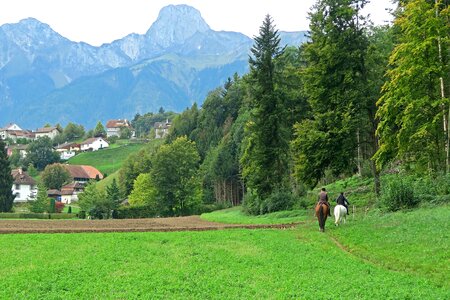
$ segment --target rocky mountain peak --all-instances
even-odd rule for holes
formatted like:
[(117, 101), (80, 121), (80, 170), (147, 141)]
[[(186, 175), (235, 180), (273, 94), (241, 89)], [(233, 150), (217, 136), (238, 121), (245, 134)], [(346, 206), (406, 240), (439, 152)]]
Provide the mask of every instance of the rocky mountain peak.
[(170, 5), (165, 7), (161, 10), (157, 19), (150, 28), (146, 34), (147, 38), (153, 43), (163, 48), (166, 48), (177, 44), (181, 44), (196, 33), (199, 32), (204, 32), (210, 30), (209, 26), (202, 17), (198, 10), (188, 5)]

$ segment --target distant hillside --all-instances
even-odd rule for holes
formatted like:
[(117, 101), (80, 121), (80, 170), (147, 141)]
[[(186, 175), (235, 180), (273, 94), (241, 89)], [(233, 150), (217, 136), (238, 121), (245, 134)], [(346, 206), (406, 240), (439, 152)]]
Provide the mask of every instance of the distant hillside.
[[(23, 20), (18, 23), (0, 26), (0, 104), (2, 111), (0, 118), (0, 127), (9, 122), (15, 122), (26, 128), (33, 129), (48, 123), (65, 125), (69, 120), (92, 128), (98, 120), (105, 121), (112, 118), (132, 118), (134, 114), (155, 111), (163, 106), (166, 110), (180, 111), (195, 102), (201, 104), (208, 92), (222, 84), (235, 73), (242, 75), (248, 71), (248, 53), (253, 42), (251, 38), (236, 32), (213, 31), (203, 19), (199, 11), (187, 5), (169, 5), (161, 10), (157, 19), (145, 34), (132, 34), (108, 44), (96, 47), (83, 43), (77, 43), (69, 40), (52, 30), (48, 25), (31, 18)], [(305, 32), (280, 32), (283, 44), (298, 45), (305, 41)]]
[(75, 165), (88, 165), (93, 166), (103, 173), (109, 175), (117, 171), (121, 167), (123, 162), (129, 155), (138, 151), (143, 148), (146, 144), (136, 143), (120, 146), (116, 148), (111, 148), (103, 149), (98, 151), (88, 152), (81, 153), (72, 158), (68, 160), (68, 164)]

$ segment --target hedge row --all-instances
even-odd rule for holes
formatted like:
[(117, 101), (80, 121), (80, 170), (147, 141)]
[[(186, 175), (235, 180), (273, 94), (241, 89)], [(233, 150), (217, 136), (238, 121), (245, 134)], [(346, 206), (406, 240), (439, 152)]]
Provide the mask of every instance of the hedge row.
[(60, 213), (56, 214), (38, 213), (0, 213), (0, 219), (72, 219), (77, 217), (77, 214)]

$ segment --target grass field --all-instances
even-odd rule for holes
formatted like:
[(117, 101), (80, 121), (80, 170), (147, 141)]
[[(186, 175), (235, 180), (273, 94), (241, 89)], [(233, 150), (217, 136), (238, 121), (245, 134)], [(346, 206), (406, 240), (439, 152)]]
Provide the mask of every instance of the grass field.
[(224, 223), (235, 224), (289, 224), (294, 223), (303, 222), (310, 219), (313, 214), (312, 212), (306, 210), (302, 210), (284, 211), (266, 214), (265, 215), (253, 216), (246, 215), (242, 212), (241, 207), (235, 207), (231, 208), (222, 210), (209, 213), (202, 214), (201, 218), (208, 221)]
[(117, 171), (121, 166), (124, 160), (132, 153), (139, 151), (146, 144), (135, 143), (124, 145), (119, 147), (108, 149), (104, 149), (97, 151), (81, 153), (72, 158), (68, 160), (68, 163), (74, 165), (88, 165), (96, 167), (100, 172), (105, 173), (109, 175)]
[(282, 230), (265, 229), (249, 230), (244, 229), (198, 232), (65, 234), (28, 234), (0, 236), (0, 299), (245, 299), (450, 299), (450, 293), (448, 264), (449, 260), (449, 207), (383, 215), (375, 214), (350, 219), (345, 226), (334, 228), (329, 221), (326, 234), (318, 233), (317, 222), (311, 217), (305, 216), (306, 223), (294, 229)]

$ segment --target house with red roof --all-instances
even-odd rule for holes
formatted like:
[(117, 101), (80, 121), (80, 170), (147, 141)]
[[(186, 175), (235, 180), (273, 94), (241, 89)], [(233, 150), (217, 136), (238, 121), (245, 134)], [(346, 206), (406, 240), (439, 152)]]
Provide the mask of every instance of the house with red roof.
[(107, 137), (117, 136), (118, 137), (120, 136), (120, 132), (122, 128), (129, 128), (132, 134), (132, 137), (135, 137), (135, 131), (132, 127), (130, 122), (126, 119), (122, 120), (120, 119), (117, 119), (113, 120), (109, 120), (106, 125), (106, 129)]

